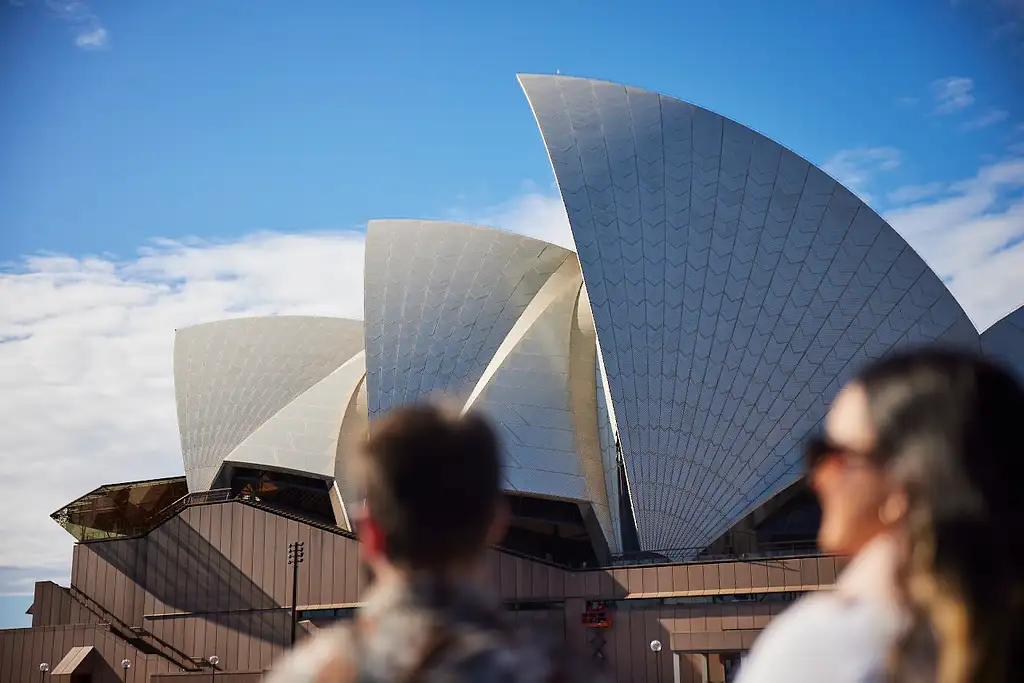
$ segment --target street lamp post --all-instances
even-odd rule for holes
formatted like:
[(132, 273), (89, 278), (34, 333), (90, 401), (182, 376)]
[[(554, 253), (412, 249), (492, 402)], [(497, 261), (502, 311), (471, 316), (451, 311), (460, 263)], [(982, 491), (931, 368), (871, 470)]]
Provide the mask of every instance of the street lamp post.
[(297, 617), (297, 585), (299, 566), (304, 560), (304, 543), (297, 541), (288, 545), (288, 564), (292, 566), (292, 599), (291, 622), (291, 643), (293, 647), (296, 641)]
[(660, 653), (662, 649), (662, 642), (656, 639), (651, 641), (650, 646), (651, 651), (656, 655), (657, 677), (659, 683), (663, 683), (661, 658)]
[(220, 661), (218, 655), (212, 655), (207, 658), (207, 662), (208, 662), (211, 668), (211, 681), (215, 682), (215, 678), (217, 670), (217, 667)]
[(38, 668), (41, 675), (40, 679), (41, 681), (45, 680), (45, 676), (49, 669), (49, 664), (45, 662), (40, 663)]
[(132, 663), (129, 659), (125, 658), (120, 663), (123, 670), (123, 680), (127, 681), (128, 672), (132, 665)]

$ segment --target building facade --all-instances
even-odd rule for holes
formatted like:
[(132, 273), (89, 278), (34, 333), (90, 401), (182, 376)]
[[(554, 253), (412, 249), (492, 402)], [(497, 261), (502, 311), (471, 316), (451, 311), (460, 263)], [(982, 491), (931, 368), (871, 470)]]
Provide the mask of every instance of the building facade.
[[(288, 549), (294, 541), (304, 544), (296, 587), (299, 639), (352, 614), (366, 586), (357, 539), (337, 526), (313, 523), (256, 501), (217, 492), (185, 495), (170, 507), (136, 514), (128, 537), (87, 540), (75, 546), (70, 586), (37, 583), (31, 628), (0, 631), (0, 680), (22, 683), (57, 681), (100, 683), (118, 681), (164, 683), (217, 680), (226, 683), (256, 683), (290, 645), (292, 580)], [(566, 642), (594, 660), (614, 682), (725, 681), (728, 667), (768, 622), (799, 594), (830, 587), (842, 562), (830, 557), (769, 555), (698, 562), (576, 569), (496, 548), (488, 557), (490, 582), (515, 620)], [(139, 484), (141, 488), (167, 487), (182, 483), (180, 479)], [(649, 647), (655, 639), (664, 645), (658, 654)], [(49, 664), (48, 674), (38, 671), (41, 663)]]
[[(802, 593), (831, 588), (842, 561), (814, 551), (819, 509), (800, 481), (800, 443), (821, 424), (833, 396), (860, 366), (902, 346), (934, 342), (982, 350), (1021, 370), (1024, 366), (1020, 309), (981, 335), (939, 278), (877, 213), (814, 165), (757, 132), (700, 107), (641, 89), (563, 76), (521, 76), (520, 81), (536, 117), (567, 213), (576, 251), (529, 237), (448, 221), (382, 220), (367, 225), (363, 321), (292, 315), (216, 321), (177, 330), (174, 372), (184, 477), (106, 485), (63, 507), (53, 518), (77, 538), (70, 586), (38, 583), (30, 628), (0, 632), (0, 681), (255, 681), (290, 644), (295, 623), (301, 638), (353, 613), (365, 587), (348, 505), (357, 498), (348, 456), (372, 419), (401, 404), (434, 398), (488, 415), (502, 436), (512, 527), (489, 558), (492, 586), (515, 619), (544, 629), (594, 658), (614, 682), (726, 681), (761, 628)], [(303, 543), (297, 582), (293, 582), (287, 550)]]

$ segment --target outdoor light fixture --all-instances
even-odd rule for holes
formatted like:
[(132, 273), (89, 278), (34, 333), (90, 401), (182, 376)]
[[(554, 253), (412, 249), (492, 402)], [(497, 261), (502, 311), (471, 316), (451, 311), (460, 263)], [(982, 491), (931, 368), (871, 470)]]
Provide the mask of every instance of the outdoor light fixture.
[(125, 658), (120, 663), (124, 673), (124, 680), (127, 680), (127, 674), (132, 665), (132, 663), (129, 659)]
[(45, 662), (40, 663), (38, 668), (40, 672), (41, 676), (41, 680), (44, 680), (46, 674), (49, 670), (49, 664)]
[[(656, 639), (651, 641), (649, 646), (651, 651), (657, 655), (662, 649), (662, 642)], [(662, 658), (657, 656), (656, 661), (657, 670), (658, 674), (657, 679), (659, 682), (663, 681), (662, 670)]]
[(288, 544), (288, 564), (292, 566), (292, 599), (291, 622), (291, 643), (294, 647), (296, 640), (297, 618), (297, 585), (299, 569), (299, 565), (304, 562), (304, 543), (299, 541)]
[(212, 655), (207, 658), (207, 662), (208, 662), (211, 668), (211, 680), (215, 680), (218, 665), (220, 661), (218, 655)]

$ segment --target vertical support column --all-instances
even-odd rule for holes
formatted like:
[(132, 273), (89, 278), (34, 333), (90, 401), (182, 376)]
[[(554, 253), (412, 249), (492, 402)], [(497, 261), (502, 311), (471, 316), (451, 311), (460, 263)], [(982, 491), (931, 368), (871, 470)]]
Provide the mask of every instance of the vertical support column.
[(712, 653), (707, 655), (708, 669), (708, 677), (709, 683), (725, 683), (725, 670), (721, 654), (717, 653)]

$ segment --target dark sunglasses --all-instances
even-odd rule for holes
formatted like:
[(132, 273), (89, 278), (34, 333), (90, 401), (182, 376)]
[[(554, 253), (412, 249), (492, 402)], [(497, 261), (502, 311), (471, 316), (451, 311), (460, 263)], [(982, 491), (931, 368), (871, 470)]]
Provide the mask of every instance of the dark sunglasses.
[(809, 438), (804, 445), (804, 468), (806, 472), (810, 472), (830, 457), (835, 456), (847, 458), (855, 453), (849, 448), (834, 443), (825, 436), (820, 435)]

